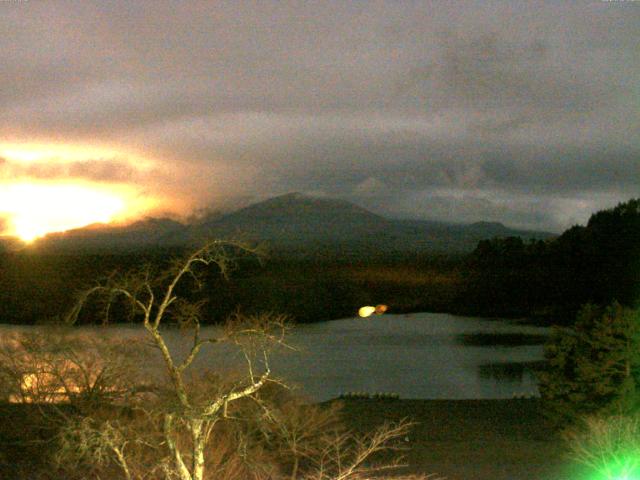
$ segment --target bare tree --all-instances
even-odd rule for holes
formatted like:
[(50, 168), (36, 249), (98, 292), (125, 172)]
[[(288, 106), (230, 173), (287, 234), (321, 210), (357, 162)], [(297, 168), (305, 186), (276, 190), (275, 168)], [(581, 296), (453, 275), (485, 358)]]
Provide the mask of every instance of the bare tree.
[[(142, 358), (139, 346), (130, 340), (105, 339), (98, 335), (88, 335), (59, 326), (40, 326), (35, 329), (4, 335), (0, 342), (0, 398), (10, 403), (31, 404), (18, 409), (10, 409), (12, 413), (3, 419), (17, 433), (13, 443), (28, 456), (36, 454), (41, 461), (11, 467), (7, 473), (13, 478), (49, 478), (37, 464), (55, 466), (58, 448), (70, 439), (69, 433), (75, 430), (73, 448), (61, 449), (71, 454), (65, 459), (66, 473), (71, 471), (69, 460), (77, 465), (83, 454), (91, 450), (94, 455), (93, 463), (104, 464), (106, 450), (110, 461), (117, 453), (108, 446), (114, 444), (115, 428), (108, 432), (108, 421), (119, 426), (132, 423), (125, 413), (135, 407), (136, 399), (149, 385), (136, 368)], [(99, 437), (104, 445), (102, 452), (93, 450)], [(90, 426), (97, 430), (92, 436), (87, 435)], [(6, 471), (9, 465), (5, 464), (0, 468)], [(107, 421), (98, 423), (100, 417)], [(78, 477), (64, 475), (69, 479)], [(91, 437), (94, 442), (86, 442)]]
[(13, 403), (32, 403), (38, 405), (47, 404), (70, 403), (79, 410), (92, 405), (119, 402), (131, 393), (131, 385), (145, 383), (136, 376), (134, 365), (139, 352), (132, 343), (119, 340), (105, 340), (91, 336), (78, 336), (68, 328), (48, 327), (37, 331), (15, 332), (5, 335), (0, 344), (0, 398)]
[[(302, 479), (313, 480), (354, 480), (367, 477), (372, 473), (402, 467), (402, 456), (397, 455), (398, 451), (405, 449), (404, 439), (414, 424), (404, 419), (396, 423), (384, 423), (368, 434), (360, 435), (346, 429), (341, 419), (342, 402), (333, 402), (328, 405), (317, 405), (301, 403), (296, 397), (280, 400), (281, 404), (276, 407), (259, 402), (269, 421), (256, 422), (263, 434), (275, 445), (279, 462), (284, 466), (290, 480)], [(371, 463), (373, 457), (381, 451), (395, 451), (392, 460), (381, 464)]]
[[(239, 243), (214, 241), (181, 260), (173, 262), (168, 269), (155, 271), (149, 266), (121, 276), (112, 276), (102, 283), (82, 292), (66, 319), (69, 324), (76, 323), (89, 304), (102, 306), (103, 322), (108, 322), (114, 308), (120, 311), (126, 306), (133, 320), (141, 322), (149, 344), (159, 352), (166, 380), (153, 385), (138, 378), (126, 378), (134, 371), (120, 368), (127, 363), (118, 361), (123, 352), (117, 350), (93, 349), (102, 355), (79, 356), (73, 347), (57, 360), (46, 340), (35, 341), (37, 348), (21, 345), (32, 357), (45, 351), (48, 367), (25, 383), (33, 372), (20, 367), (30, 363), (26, 360), (6, 370), (15, 395), (21, 395), (20, 401), (67, 401), (99, 397), (104, 401), (88, 403), (92, 408), (78, 416), (67, 418), (59, 433), (58, 461), (70, 467), (96, 465), (112, 479), (114, 467), (127, 479), (203, 480), (207, 478), (252, 479), (360, 480), (382, 469), (400, 466), (395, 459), (377, 467), (369, 463), (370, 457), (389, 447), (409, 430), (411, 423), (386, 424), (369, 435), (358, 436), (338, 426), (335, 409), (281, 402), (270, 390), (283, 391), (283, 386), (272, 377), (269, 359), (274, 348), (285, 347), (286, 319), (283, 315), (267, 314), (248, 316), (235, 314), (210, 337), (201, 329), (201, 313), (204, 302), (189, 299), (191, 290), (200, 286), (207, 268), (216, 268), (225, 277), (234, 266), (237, 253), (255, 255), (258, 250)], [(240, 375), (200, 370), (194, 366), (204, 347), (231, 345), (244, 363)], [(168, 325), (177, 325), (185, 332), (189, 345), (186, 354), (173, 351), (166, 336)], [(66, 359), (74, 359), (70, 368)], [(47, 385), (36, 389), (33, 385)]]
[[(128, 301), (135, 318), (139, 318), (152, 343), (160, 352), (170, 384), (168, 406), (162, 416), (164, 442), (170, 454), (170, 467), (166, 476), (174, 475), (181, 480), (203, 480), (205, 473), (205, 450), (215, 424), (227, 414), (229, 404), (253, 395), (270, 380), (269, 351), (274, 346), (283, 344), (285, 329), (285, 318), (279, 315), (233, 316), (220, 335), (215, 337), (202, 337), (201, 332), (201, 302), (189, 301), (178, 295), (177, 291), (181, 283), (190, 280), (200, 285), (202, 276), (201, 267), (217, 267), (224, 277), (234, 265), (235, 251), (256, 254), (257, 250), (244, 244), (213, 240), (186, 258), (173, 264), (168, 271), (155, 275), (150, 268), (121, 278), (113, 278), (82, 293), (78, 302), (66, 320), (72, 323), (76, 321), (84, 305), (96, 294), (106, 298), (105, 316), (109, 314), (110, 307), (119, 296)], [(222, 343), (229, 342), (239, 348), (246, 362), (247, 376), (224, 389), (214, 388), (210, 392), (196, 394), (189, 386), (187, 371), (205, 345)], [(186, 356), (181, 358), (171, 351), (160, 329), (172, 320), (191, 332), (191, 346)], [(184, 441), (180, 429), (185, 429), (188, 434), (188, 441)], [(123, 470), (127, 468), (122, 458)]]

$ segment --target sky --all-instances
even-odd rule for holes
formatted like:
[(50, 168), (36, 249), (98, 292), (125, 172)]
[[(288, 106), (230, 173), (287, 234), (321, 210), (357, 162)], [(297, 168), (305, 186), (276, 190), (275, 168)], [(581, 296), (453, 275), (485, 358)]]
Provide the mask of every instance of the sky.
[(510, 226), (558, 231), (587, 221), (591, 213), (640, 195), (640, 1), (475, 1), (228, 1), (73, 1), (3, 0), (0, 9), (0, 231), (29, 238), (98, 221), (124, 221), (147, 215), (176, 215), (184, 218), (199, 212), (223, 210), (292, 191), (346, 199), (388, 216), (461, 222), (500, 221)]

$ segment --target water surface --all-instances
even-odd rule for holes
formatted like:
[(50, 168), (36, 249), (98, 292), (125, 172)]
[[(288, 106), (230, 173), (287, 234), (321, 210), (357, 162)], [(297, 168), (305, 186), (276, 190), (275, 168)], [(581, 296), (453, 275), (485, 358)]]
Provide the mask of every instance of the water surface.
[[(473, 399), (510, 398), (516, 395), (537, 395), (537, 387), (531, 367), (543, 359), (542, 343), (549, 330), (545, 328), (519, 325), (507, 321), (455, 316), (447, 314), (418, 313), (405, 315), (386, 314), (365, 319), (353, 318), (297, 326), (287, 339), (297, 350), (275, 353), (271, 362), (274, 374), (292, 384), (299, 386), (304, 393), (315, 400), (331, 399), (348, 392), (397, 393), (403, 398), (450, 399)], [(240, 357), (227, 348), (207, 347), (194, 365), (196, 370), (228, 368), (239, 363)], [(145, 333), (140, 326), (119, 326), (78, 328), (83, 335), (113, 336), (119, 338), (144, 338)], [(190, 337), (176, 330), (166, 330), (165, 334), (172, 349), (183, 354), (189, 347)], [(155, 356), (149, 363), (150, 368), (162, 368), (161, 359)], [(216, 335), (216, 327), (205, 327), (202, 335)], [(34, 327), (2, 326), (0, 332)]]

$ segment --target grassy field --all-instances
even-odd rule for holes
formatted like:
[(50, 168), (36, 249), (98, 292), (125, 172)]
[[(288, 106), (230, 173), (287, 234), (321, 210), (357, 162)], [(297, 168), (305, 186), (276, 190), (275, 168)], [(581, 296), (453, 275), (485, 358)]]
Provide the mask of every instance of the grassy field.
[[(412, 419), (416, 423), (405, 442), (407, 467), (397, 473), (436, 474), (432, 479), (461, 480), (577, 480), (591, 478), (565, 458), (563, 443), (544, 421), (539, 401), (532, 399), (494, 400), (385, 400), (352, 399), (344, 401), (343, 414), (344, 420), (349, 427), (361, 432), (369, 431), (386, 420)], [(2, 409), (2, 422), (0, 426), (0, 478), (14, 479), (33, 478), (29, 473), (41, 460), (40, 450), (51, 446), (46, 443), (20, 447), (14, 444), (15, 440), (49, 435), (45, 432), (38, 432), (38, 427), (25, 421), (32, 417), (26, 410), (34, 406), (7, 406)], [(51, 480), (63, 479), (53, 470), (45, 468), (46, 474), (37, 478)]]
[(408, 448), (406, 452), (407, 473), (434, 473), (434, 478), (445, 478), (449, 480), (576, 480), (586, 478), (585, 473), (565, 457), (563, 442), (550, 428), (542, 416), (540, 402), (534, 399), (490, 400), (350, 400), (346, 401), (343, 409), (346, 420), (350, 426), (361, 431), (367, 431), (386, 420), (398, 420), (405, 417), (417, 422), (406, 444)]

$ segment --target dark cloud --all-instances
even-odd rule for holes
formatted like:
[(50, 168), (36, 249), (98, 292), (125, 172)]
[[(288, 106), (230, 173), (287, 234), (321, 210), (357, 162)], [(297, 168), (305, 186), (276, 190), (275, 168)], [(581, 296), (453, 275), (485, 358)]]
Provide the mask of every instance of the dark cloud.
[(632, 195), (638, 187), (640, 178), (640, 151), (609, 150), (594, 148), (590, 149), (560, 149), (535, 153), (535, 149), (522, 149), (519, 158), (496, 156), (483, 164), (482, 170), (491, 183), (513, 191), (524, 190), (537, 194), (558, 193), (570, 194), (590, 191), (595, 192), (608, 192), (618, 190)]
[(53, 161), (23, 164), (11, 163), (7, 161), (0, 161), (0, 173), (4, 178), (13, 177), (17, 178), (24, 177), (47, 180), (75, 178), (99, 182), (114, 183), (133, 182), (142, 177), (142, 173), (125, 161), (102, 159), (96, 160), (90, 159), (84, 161), (62, 162), (63, 163)]
[[(124, 152), (142, 152), (167, 174), (141, 174), (131, 162), (103, 159), (23, 167), (19, 174), (42, 178), (74, 177), (107, 182), (136, 182), (195, 207), (229, 205), (229, 198), (261, 197), (296, 190), (344, 196), (396, 214), (468, 221), (486, 219), (553, 228), (605, 206), (634, 194), (639, 181), (640, 123), (640, 59), (638, 52), (640, 5), (635, 2), (347, 2), (213, 2), (123, 1), (99, 2), (0, 2), (0, 60), (4, 89), (0, 89), (0, 136), (14, 142), (46, 141), (113, 145)], [(15, 167), (9, 158), (0, 168)]]
[(428, 94), (424, 101), (427, 108), (444, 109), (459, 107), (483, 112), (506, 109), (531, 109), (544, 115), (559, 112), (583, 112), (592, 110), (608, 92), (591, 83), (594, 79), (574, 77), (571, 70), (562, 65), (553, 65), (547, 40), (538, 39), (524, 42), (506, 38), (495, 33), (486, 33), (468, 38), (460, 38), (455, 35), (444, 37), (436, 63), (416, 73), (416, 80)]
[(106, 182), (129, 182), (134, 181), (139, 176), (139, 172), (135, 168), (131, 167), (128, 163), (110, 160), (89, 160), (82, 162), (75, 162), (69, 165), (68, 172), (68, 176), (75, 177), (84, 178), (97, 181)]
[[(511, 145), (497, 145), (480, 142), (456, 141), (445, 142), (421, 138), (403, 139), (401, 135), (388, 136), (382, 135), (376, 140), (358, 139), (356, 134), (324, 139), (324, 143), (311, 143), (263, 153), (275, 167), (271, 174), (277, 186), (283, 189), (288, 185), (310, 190), (314, 185), (327, 188), (337, 193), (345, 193), (365, 179), (372, 176), (383, 180), (388, 187), (398, 190), (420, 190), (445, 187), (471, 190), (495, 188), (529, 194), (569, 194), (589, 191), (600, 192), (615, 191), (632, 192), (640, 179), (640, 150), (619, 148), (575, 147), (557, 148)], [(278, 158), (288, 158), (287, 166), (279, 167)]]

